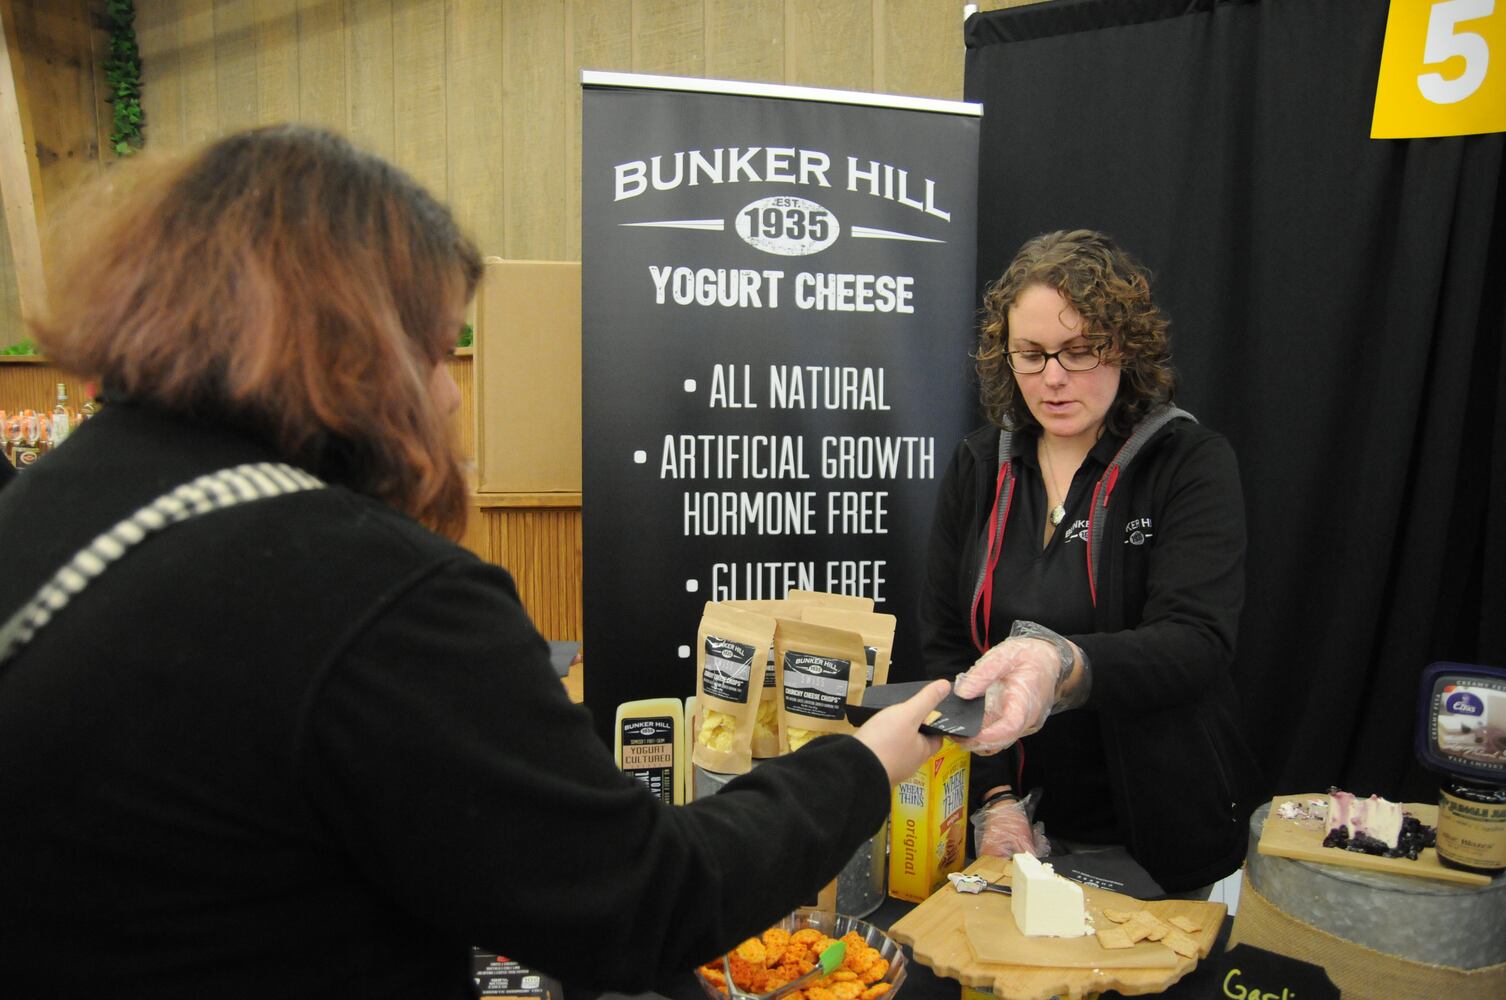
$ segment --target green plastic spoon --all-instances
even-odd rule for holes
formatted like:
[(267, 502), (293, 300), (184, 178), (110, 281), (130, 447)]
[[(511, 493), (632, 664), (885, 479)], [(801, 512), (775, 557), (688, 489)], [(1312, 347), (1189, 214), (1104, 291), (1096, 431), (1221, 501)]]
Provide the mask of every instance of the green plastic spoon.
[(796, 979), (766, 994), (750, 994), (740, 989), (734, 982), (730, 968), (729, 955), (723, 954), (723, 965), (729, 992), (729, 1000), (776, 1000), (814, 980), (831, 974), (841, 967), (845, 958), (846, 946), (845, 941), (837, 940), (822, 951), (818, 958), (817, 963), (811, 970)]

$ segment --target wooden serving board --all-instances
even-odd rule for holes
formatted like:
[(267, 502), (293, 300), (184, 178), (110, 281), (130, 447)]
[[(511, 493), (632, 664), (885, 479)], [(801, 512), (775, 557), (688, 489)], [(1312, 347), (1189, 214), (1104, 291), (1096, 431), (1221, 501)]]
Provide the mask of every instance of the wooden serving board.
[[(1034, 939), (1021, 937), (1013, 919), (1010, 897), (1000, 893), (960, 894), (948, 883), (889, 928), (891, 937), (910, 946), (915, 960), (967, 986), (990, 989), (1002, 1000), (1048, 1000), (1053, 997), (1076, 998), (1110, 989), (1133, 995), (1161, 991), (1190, 972), (1197, 960), (1176, 955), (1163, 945), (1145, 942), (1123, 952), (1103, 948), (1093, 936), (1075, 939)], [(1142, 901), (1124, 895), (1084, 886), (1086, 906), (1096, 929), (1116, 926), (1103, 916), (1102, 909), (1147, 910), (1163, 922), (1181, 914), (1201, 926), (1191, 935), (1204, 957), (1211, 951), (1227, 910), (1223, 903), (1181, 900)], [(987, 962), (976, 959), (968, 934), (970, 925), (975, 935), (983, 931), (1001, 936), (1002, 947), (1037, 951), (1030, 959), (1063, 961), (1061, 967)], [(994, 882), (1009, 882), (1010, 864), (1006, 858), (982, 857), (965, 870)], [(1146, 966), (1146, 962), (1170, 963)]]
[[(1310, 803), (1317, 800), (1327, 806), (1328, 796), (1322, 793), (1278, 795), (1273, 799), (1258, 845), (1258, 852), (1265, 855), (1379, 872), (1429, 878), (1469, 885), (1488, 885), (1492, 881), (1490, 876), (1448, 868), (1440, 863), (1434, 848), (1425, 848), (1416, 860), (1405, 858), (1389, 858), (1322, 846), (1326, 828), (1325, 819), (1284, 819), (1278, 811), (1283, 803), (1294, 802), (1310, 811)], [(1435, 805), (1403, 803), (1402, 808), (1425, 825), (1436, 826), (1438, 809)]]

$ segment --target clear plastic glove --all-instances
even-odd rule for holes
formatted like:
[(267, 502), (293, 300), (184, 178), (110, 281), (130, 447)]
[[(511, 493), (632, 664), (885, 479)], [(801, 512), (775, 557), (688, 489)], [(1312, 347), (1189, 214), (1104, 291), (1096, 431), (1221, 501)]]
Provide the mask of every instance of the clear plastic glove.
[(979, 809), (969, 818), (974, 827), (976, 852), (979, 856), (1010, 857), (1017, 853), (1028, 853), (1038, 858), (1050, 855), (1050, 845), (1044, 834), (1043, 824), (1032, 822), (1036, 793), (1032, 792), (1022, 800), (1013, 795), (1006, 787), (990, 794)]
[[(1074, 707), (1086, 699), (1086, 660), (1072, 643), (1048, 629), (1031, 622), (1016, 621), (1009, 638), (989, 650), (966, 672), (958, 676), (953, 691), (964, 700), (984, 696), (984, 724), (977, 737), (958, 743), (969, 751), (986, 755), (996, 753), (1041, 728), (1054, 708)], [(1062, 697), (1062, 689), (1071, 674), (1074, 661), (1081, 661), (1084, 670), (1069, 705)]]

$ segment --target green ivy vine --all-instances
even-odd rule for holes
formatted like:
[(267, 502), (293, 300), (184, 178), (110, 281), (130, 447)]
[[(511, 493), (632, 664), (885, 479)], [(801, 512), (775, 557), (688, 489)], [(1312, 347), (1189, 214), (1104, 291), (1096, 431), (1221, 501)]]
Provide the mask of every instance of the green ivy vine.
[(109, 92), (106, 99), (113, 107), (113, 129), (109, 140), (114, 153), (122, 158), (132, 155), (144, 144), (144, 114), (140, 103), (141, 89), (141, 63), (134, 25), (136, 14), (134, 0), (106, 0), (105, 13), (110, 33), (108, 55), (102, 63)]

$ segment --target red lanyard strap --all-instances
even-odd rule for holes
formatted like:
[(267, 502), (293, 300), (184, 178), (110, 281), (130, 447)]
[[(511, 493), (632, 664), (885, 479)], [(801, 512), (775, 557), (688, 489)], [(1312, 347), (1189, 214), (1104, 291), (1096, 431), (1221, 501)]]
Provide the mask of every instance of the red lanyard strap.
[[(979, 578), (970, 612), (970, 633), (975, 646), (981, 652), (986, 652), (989, 643), (988, 629), (991, 618), (991, 607), (995, 572), (1002, 550), (1003, 535), (1009, 514), (1015, 480), (1009, 456), (1011, 433), (1001, 430), (999, 440), (999, 470), (997, 475), (994, 501), (990, 513)], [(980, 602), (983, 610), (983, 626), (981, 636), (978, 623)]]

